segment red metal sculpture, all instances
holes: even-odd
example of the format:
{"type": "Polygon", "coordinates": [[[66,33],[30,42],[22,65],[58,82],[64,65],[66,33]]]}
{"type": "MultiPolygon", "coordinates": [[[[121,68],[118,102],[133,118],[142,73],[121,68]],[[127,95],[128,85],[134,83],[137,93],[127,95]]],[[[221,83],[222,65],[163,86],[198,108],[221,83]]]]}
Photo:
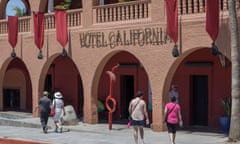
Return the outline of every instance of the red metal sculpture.
{"type": "Polygon", "coordinates": [[[116,109],[116,103],[117,105],[115,98],[113,96],[113,85],[116,79],[116,77],[114,73],[114,72],[119,66],[119,64],[115,65],[111,70],[112,71],[107,71],[105,72],[109,75],[110,81],[109,95],[107,97],[105,103],[105,105],[109,112],[108,111],[108,116],[109,130],[113,129],[112,128],[112,114],[116,109]]]}

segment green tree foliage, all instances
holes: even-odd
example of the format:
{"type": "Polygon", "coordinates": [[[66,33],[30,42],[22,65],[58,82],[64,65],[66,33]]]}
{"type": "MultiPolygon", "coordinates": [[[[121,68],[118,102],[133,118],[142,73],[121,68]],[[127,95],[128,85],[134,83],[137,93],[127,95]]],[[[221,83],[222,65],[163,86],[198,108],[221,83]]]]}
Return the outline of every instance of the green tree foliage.
{"type": "Polygon", "coordinates": [[[14,7],[13,10],[16,11],[16,16],[21,17],[21,16],[25,16],[25,15],[22,10],[18,7],[14,7]]]}

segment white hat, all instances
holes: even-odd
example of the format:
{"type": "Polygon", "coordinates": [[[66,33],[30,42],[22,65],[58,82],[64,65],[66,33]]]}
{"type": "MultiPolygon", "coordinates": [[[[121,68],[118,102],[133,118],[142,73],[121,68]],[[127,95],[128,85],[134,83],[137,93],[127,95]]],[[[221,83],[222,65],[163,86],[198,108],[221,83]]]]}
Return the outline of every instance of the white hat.
{"type": "Polygon", "coordinates": [[[61,93],[59,92],[55,92],[54,95],[54,97],[59,99],[63,97],[61,93]]]}

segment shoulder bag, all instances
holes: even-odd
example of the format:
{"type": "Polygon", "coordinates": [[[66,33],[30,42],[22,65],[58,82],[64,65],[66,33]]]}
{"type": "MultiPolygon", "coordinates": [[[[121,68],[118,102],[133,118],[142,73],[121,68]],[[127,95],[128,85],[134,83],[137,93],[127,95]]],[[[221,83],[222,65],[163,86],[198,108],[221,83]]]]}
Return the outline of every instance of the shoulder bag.
{"type": "Polygon", "coordinates": [[[133,120],[131,116],[131,115],[134,111],[137,105],[139,104],[140,100],[138,100],[138,101],[134,107],[133,108],[130,114],[129,113],[129,118],[128,118],[131,122],[133,120]]]}

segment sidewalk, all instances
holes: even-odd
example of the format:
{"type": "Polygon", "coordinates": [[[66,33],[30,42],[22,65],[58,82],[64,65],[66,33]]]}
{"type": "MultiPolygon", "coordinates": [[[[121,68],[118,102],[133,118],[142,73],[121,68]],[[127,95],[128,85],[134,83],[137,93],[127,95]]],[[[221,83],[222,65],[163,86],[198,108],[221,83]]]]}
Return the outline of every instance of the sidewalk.
{"type": "MultiPolygon", "coordinates": [[[[134,144],[133,136],[133,132],[132,128],[127,128],[127,126],[123,124],[112,124],[112,130],[108,130],[108,124],[95,124],[93,125],[80,122],[76,125],[68,126],[64,126],[64,133],[55,133],[53,129],[54,129],[54,123],[50,117],[48,124],[50,128],[48,134],[44,134],[41,127],[39,118],[34,118],[30,116],[25,116],[27,117],[21,118],[11,119],[12,122],[9,120],[8,124],[0,126],[0,136],[10,138],[16,138],[46,142],[52,144],[134,144]]],[[[223,134],[219,133],[210,132],[204,131],[204,132],[188,130],[177,130],[176,144],[222,144],[228,139],[223,134]]],[[[145,144],[169,144],[169,138],[167,132],[154,132],[149,128],[145,128],[145,144]]],[[[1,122],[4,118],[1,118],[0,121],[1,122]]]]}
{"type": "MultiPolygon", "coordinates": [[[[131,128],[129,129],[124,126],[118,125],[112,125],[115,127],[111,131],[107,129],[107,125],[103,124],[98,124],[96,125],[84,125],[86,126],[79,125],[69,131],[64,129],[63,133],[55,133],[51,128],[48,133],[49,134],[44,134],[41,128],[12,127],[10,126],[0,126],[1,132],[0,130],[0,135],[5,138],[16,139],[21,139],[26,140],[37,141],[42,143],[44,142],[50,144],[134,144],[133,134],[132,136],[133,131],[131,128]]],[[[227,138],[220,134],[210,133],[206,133],[183,131],[177,131],[176,144],[223,144],[224,140],[225,142],[227,138]]],[[[167,132],[154,132],[150,129],[146,128],[145,131],[145,144],[169,144],[169,138],[167,132]]]]}

